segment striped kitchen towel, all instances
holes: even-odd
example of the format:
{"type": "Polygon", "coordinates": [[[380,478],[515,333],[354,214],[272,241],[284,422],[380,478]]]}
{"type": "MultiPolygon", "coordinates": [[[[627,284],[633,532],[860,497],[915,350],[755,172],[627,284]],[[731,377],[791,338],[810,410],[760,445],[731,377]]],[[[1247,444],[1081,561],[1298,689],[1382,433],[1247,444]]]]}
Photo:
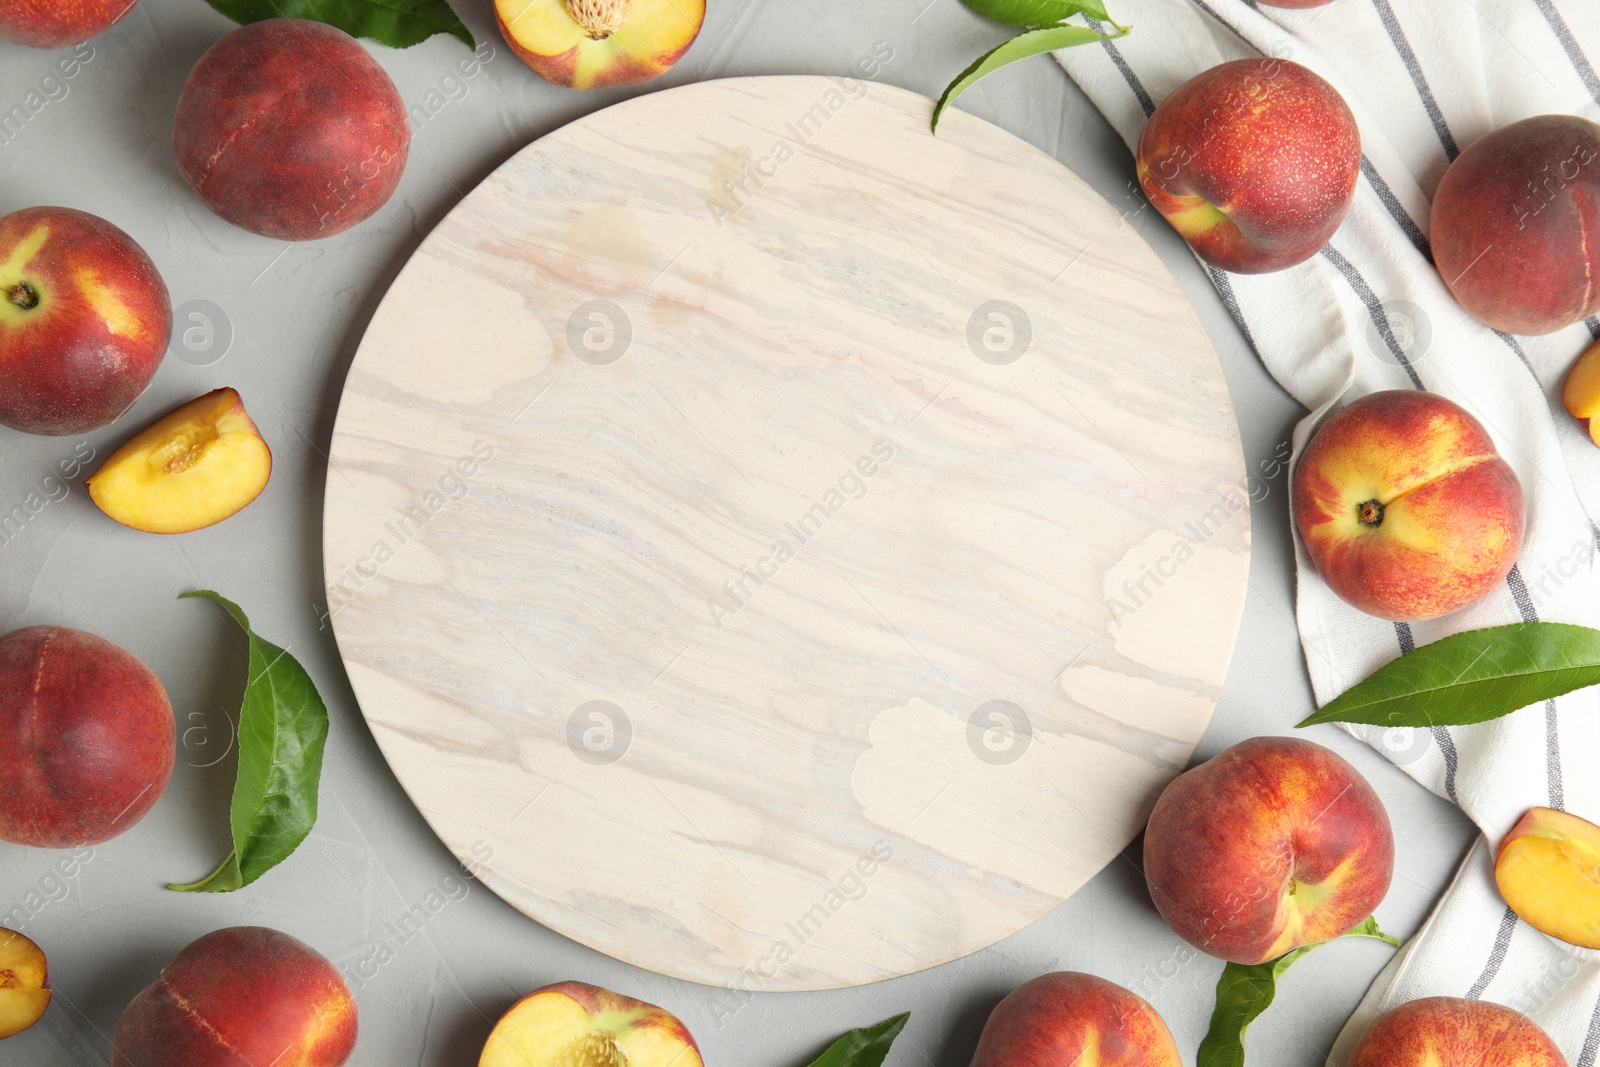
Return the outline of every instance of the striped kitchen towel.
{"type": "MultiPolygon", "coordinates": [[[[1297,620],[1315,694],[1323,704],[1382,664],[1414,647],[1460,630],[1538,618],[1599,626],[1600,453],[1560,406],[1561,380],[1574,358],[1600,333],[1596,320],[1542,338],[1514,337],[1482,327],[1458,308],[1431,266],[1428,238],[1429,197],[1450,161],[1483,133],[1528,116],[1561,111],[1600,119],[1600,0],[1335,0],[1324,7],[1295,11],[1258,6],[1253,0],[1109,0],[1112,13],[1135,33],[1106,45],[1065,50],[1056,57],[1133,148],[1154,106],[1186,79],[1224,60],[1257,57],[1289,58],[1316,71],[1340,89],[1358,118],[1363,138],[1362,176],[1351,215],[1326,248],[1310,261],[1278,274],[1249,276],[1210,270],[1215,286],[1272,375],[1311,412],[1295,433],[1296,452],[1328,411],[1376,389],[1434,390],[1464,405],[1487,426],[1528,493],[1529,521],[1524,552],[1499,593],[1446,619],[1407,626],[1370,618],[1345,605],[1321,582],[1298,544],[1297,620]]],[[[1492,880],[1492,859],[1501,838],[1530,806],[1561,807],[1600,823],[1600,691],[1590,689],[1476,728],[1353,729],[1430,789],[1457,802],[1484,832],[1434,912],[1374,985],[1329,1057],[1338,1067],[1379,1013],[1418,996],[1451,995],[1498,1000],[1533,1016],[1554,1035],[1574,1067],[1595,1067],[1600,1044],[1600,954],[1567,947],[1520,922],[1504,905],[1492,880]]],[[[1306,709],[1284,708],[1286,728],[1306,709]]],[[[1136,223],[1161,225],[1151,208],[1136,223]]]]}

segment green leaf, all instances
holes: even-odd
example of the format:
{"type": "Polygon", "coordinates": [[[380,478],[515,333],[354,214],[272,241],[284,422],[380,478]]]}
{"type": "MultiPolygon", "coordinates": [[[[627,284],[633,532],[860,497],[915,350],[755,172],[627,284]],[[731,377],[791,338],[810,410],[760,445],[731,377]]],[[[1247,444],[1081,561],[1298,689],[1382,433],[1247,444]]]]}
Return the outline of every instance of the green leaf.
{"type": "Polygon", "coordinates": [[[1112,22],[1101,0],[961,0],[967,7],[981,16],[997,22],[1020,27],[1040,27],[1054,25],[1080,13],[1102,21],[1112,22]]]}
{"type": "Polygon", "coordinates": [[[963,92],[983,77],[1018,60],[1062,48],[1101,42],[1128,35],[1129,29],[1120,27],[1118,33],[1106,35],[1084,27],[1072,26],[1053,26],[1027,31],[983,55],[947,87],[937,104],[932,117],[932,127],[935,132],[944,110],[963,92]]]}
{"type": "Polygon", "coordinates": [[[1576,625],[1533,622],[1462,632],[1423,646],[1385,665],[1297,725],[1304,727],[1337,721],[1389,727],[1425,728],[1475,724],[1495,719],[1538,702],[1600,683],[1600,631],[1576,625]]]}
{"type": "Polygon", "coordinates": [[[840,1038],[809,1067],[881,1067],[893,1043],[909,1021],[910,1015],[906,1013],[889,1019],[873,1027],[853,1031],[840,1038]]]}
{"type": "MultiPolygon", "coordinates": [[[[1308,953],[1330,941],[1294,950],[1274,960],[1250,966],[1228,963],[1218,983],[1215,1007],[1208,1032],[1200,1045],[1196,1067],[1243,1067],[1245,1060],[1243,1041],[1246,1030],[1274,1001],[1277,983],[1293,964],[1308,953]]],[[[1381,932],[1374,918],[1370,916],[1343,937],[1377,938],[1399,948],[1400,941],[1381,932]]]]}
{"type": "Polygon", "coordinates": [[[309,834],[317,818],[318,788],[329,724],[328,713],[308,673],[288,652],[254,635],[244,611],[212,590],[183,594],[211,599],[223,607],[245,632],[249,645],[249,671],[238,722],[238,770],[229,814],[234,850],[218,869],[199,882],[169,885],[169,889],[188,892],[231,892],[248,885],[289,856],[309,834]]]}
{"type": "Polygon", "coordinates": [[[407,48],[440,33],[454,35],[469,48],[476,48],[473,36],[445,0],[207,0],[215,9],[237,22],[245,24],[281,17],[310,19],[334,26],[356,37],[366,37],[393,48],[407,48]]]}

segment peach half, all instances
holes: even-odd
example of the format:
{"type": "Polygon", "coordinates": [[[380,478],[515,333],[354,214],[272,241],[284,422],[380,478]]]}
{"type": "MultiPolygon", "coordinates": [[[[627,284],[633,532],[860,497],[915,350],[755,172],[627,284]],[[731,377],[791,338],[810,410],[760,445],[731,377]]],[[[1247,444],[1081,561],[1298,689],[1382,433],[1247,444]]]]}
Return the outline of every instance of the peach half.
{"type": "Polygon", "coordinates": [[[25,936],[7,929],[0,929],[0,1039],[8,1038],[29,1028],[43,1016],[51,999],[51,991],[48,979],[46,958],[37,945],[25,936]]]}
{"type": "Polygon", "coordinates": [[[1583,948],[1600,949],[1600,826],[1574,815],[1549,808],[1533,808],[1517,824],[1502,843],[1495,866],[1496,881],[1502,895],[1514,912],[1531,926],[1555,938],[1583,948]]]}
{"type": "Polygon", "coordinates": [[[512,51],[530,68],[551,83],[569,88],[588,89],[637,85],[655,79],[671,68],[688,50],[699,34],[705,15],[705,0],[495,0],[497,22],[512,51]]]}
{"type": "Polygon", "coordinates": [[[222,388],[185,404],[143,430],[117,449],[86,483],[92,500],[104,513],[126,526],[150,533],[175,534],[199,530],[227,519],[254,501],[268,484],[272,468],[272,454],[234,388],[222,388]]]}
{"type": "Polygon", "coordinates": [[[480,1059],[478,1067],[703,1067],[698,1047],[682,1021],[663,1009],[583,983],[567,982],[538,989],[515,1004],[493,1029],[480,1059]]]}

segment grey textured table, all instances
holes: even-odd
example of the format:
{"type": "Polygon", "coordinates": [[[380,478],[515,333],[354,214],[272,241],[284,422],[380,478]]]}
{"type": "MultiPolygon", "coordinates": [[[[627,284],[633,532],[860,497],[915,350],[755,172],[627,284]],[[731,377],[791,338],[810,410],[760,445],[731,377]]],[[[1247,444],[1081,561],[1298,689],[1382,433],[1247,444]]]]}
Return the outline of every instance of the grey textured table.
{"type": "MultiPolygon", "coordinates": [[[[185,943],[217,926],[272,925],[313,943],[346,971],[363,1013],[356,1064],[472,1064],[495,1018],[526,990],[569,977],[613,988],[672,1008],[691,1026],[710,1064],[800,1067],[840,1032],[909,1009],[914,1017],[889,1064],[964,1067],[990,1008],[1017,983],[1052,969],[1088,970],[1138,990],[1163,1011],[1190,1063],[1206,1024],[1220,963],[1194,954],[1152,910],[1132,851],[1032,928],[966,960],[881,985],[831,993],[738,995],[660,978],[597,955],[524,918],[467,878],[406,799],[365,728],[325,626],[320,541],[325,452],[345,371],[378,299],[423,236],[465,193],[522,145],[628,92],[576,93],[548,86],[520,64],[500,41],[489,0],[455,0],[484,49],[473,77],[461,77],[462,44],[441,36],[405,52],[372,46],[413,112],[413,154],[396,198],[372,221],[333,240],[292,246],[243,233],[214,218],[179,180],[170,151],[171,118],[187,70],[232,25],[199,0],[143,0],[130,18],[97,40],[71,80],[54,77],[56,55],[0,44],[0,166],[0,214],[36,204],[67,204],[108,217],[135,237],[159,264],[181,313],[174,349],[145,398],[118,426],[76,440],[29,437],[0,429],[0,518],[34,498],[45,505],[0,531],[0,630],[47,622],[95,630],[144,659],[169,688],[182,735],[179,765],[166,797],[137,829],[74,862],[64,855],[0,844],[0,924],[17,922],[48,951],[58,996],[42,1024],[0,1045],[2,1067],[106,1064],[120,1010],[185,943]],[[215,588],[243,603],[262,633],[291,649],[316,678],[333,718],[318,830],[290,860],[244,892],[213,897],[168,893],[162,884],[202,877],[226,854],[231,730],[226,710],[243,676],[242,645],[214,605],[174,598],[192,588],[215,588]],[[224,384],[242,389],[277,456],[273,484],[249,511],[213,529],[169,539],[124,530],[100,515],[60,465],[91,450],[102,456],[133,429],[179,402],[224,384]],[[209,312],[217,329],[209,338],[187,311],[209,312]]],[[[741,74],[846,73],[881,45],[893,52],[878,79],[930,95],[1005,33],[949,0],[716,0],[698,45],[657,87],[741,74]]],[[[1214,341],[1231,386],[1252,471],[1282,445],[1301,412],[1263,370],[1181,242],[1135,195],[1129,153],[1060,70],[1044,56],[1005,71],[968,93],[961,105],[1049,150],[1125,211],[1176,274],[1214,341]]],[[[1292,558],[1282,473],[1257,485],[1251,595],[1222,701],[1197,759],[1257,733],[1284,733],[1313,705],[1293,624],[1292,558]]],[[[1463,816],[1345,735],[1327,727],[1315,733],[1366,771],[1388,804],[1398,835],[1399,875],[1378,916],[1392,933],[1408,935],[1424,917],[1473,836],[1463,816]]],[[[1275,1007],[1250,1033],[1253,1063],[1316,1066],[1389,951],[1365,941],[1328,948],[1292,972],[1275,1007]]]]}

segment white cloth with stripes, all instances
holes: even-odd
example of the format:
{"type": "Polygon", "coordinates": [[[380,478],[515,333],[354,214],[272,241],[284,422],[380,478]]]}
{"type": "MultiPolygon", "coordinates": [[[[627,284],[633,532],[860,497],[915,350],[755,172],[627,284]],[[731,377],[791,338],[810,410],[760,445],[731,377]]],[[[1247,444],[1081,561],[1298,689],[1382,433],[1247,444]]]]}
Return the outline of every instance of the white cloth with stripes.
{"type": "MultiPolygon", "coordinates": [[[[1298,627],[1316,697],[1323,703],[1400,653],[1455,631],[1536,618],[1600,626],[1600,570],[1596,566],[1600,493],[1600,453],[1559,405],[1564,371],[1600,330],[1594,320],[1543,338],[1512,338],[1481,327],[1455,304],[1431,266],[1427,243],[1429,196],[1457,151],[1494,128],[1538,113],[1565,112],[1600,119],[1600,0],[1335,0],[1325,7],[1295,11],[1258,6],[1250,0],[1107,0],[1112,13],[1135,32],[1113,44],[1064,50],[1057,58],[1133,149],[1151,109],[1184,80],[1222,61],[1266,55],[1292,59],[1318,72],[1342,92],[1357,116],[1363,137],[1363,174],[1350,217],[1320,256],[1285,272],[1261,276],[1210,274],[1273,377],[1312,412],[1295,433],[1296,452],[1327,411],[1376,389],[1427,388],[1463,404],[1487,426],[1529,493],[1529,525],[1518,568],[1499,592],[1446,620],[1406,627],[1367,617],[1339,601],[1315,573],[1298,543],[1298,627]]],[[[1492,880],[1492,858],[1502,836],[1531,806],[1557,806],[1600,822],[1600,690],[1588,690],[1484,726],[1427,731],[1354,729],[1426,787],[1459,803],[1484,832],[1431,917],[1379,978],[1333,1049],[1329,1063],[1341,1065],[1377,1014],[1413,998],[1436,995],[1483,997],[1532,1014],[1554,1035],[1574,1067],[1595,1067],[1600,1040],[1600,954],[1562,945],[1517,920],[1502,901],[1492,880]]],[[[1285,731],[1306,709],[1284,708],[1285,731]]],[[[1136,224],[1161,225],[1152,208],[1136,224]]]]}

